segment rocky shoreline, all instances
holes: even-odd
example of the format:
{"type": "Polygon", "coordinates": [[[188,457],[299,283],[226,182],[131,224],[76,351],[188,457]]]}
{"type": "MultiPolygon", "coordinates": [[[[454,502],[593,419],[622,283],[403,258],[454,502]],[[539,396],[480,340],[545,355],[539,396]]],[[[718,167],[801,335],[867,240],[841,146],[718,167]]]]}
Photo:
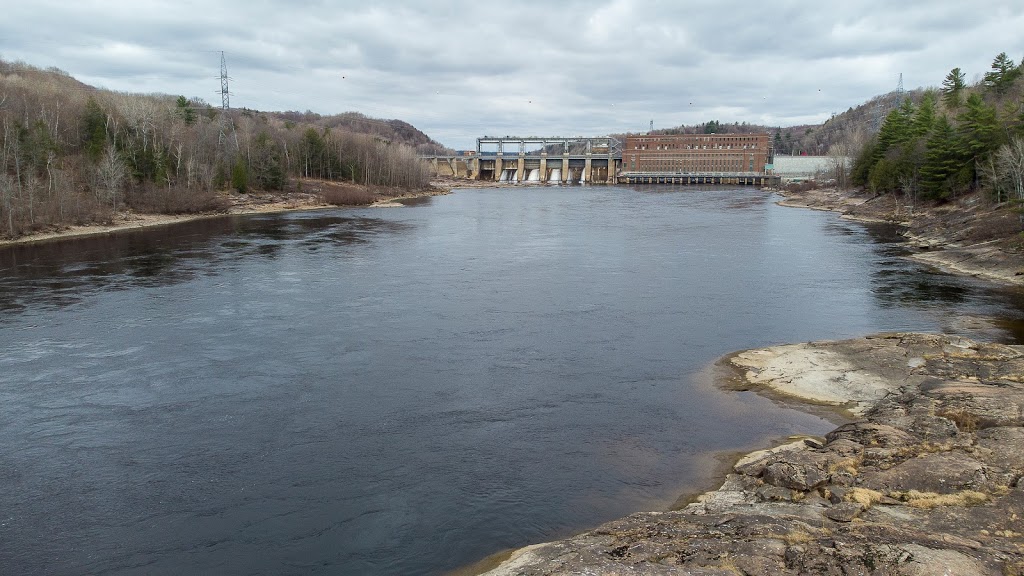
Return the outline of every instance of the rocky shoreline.
{"type": "Polygon", "coordinates": [[[486,574],[492,576],[582,574],[653,574],[748,575],[801,574],[1024,575],[1024,347],[981,343],[955,336],[897,333],[840,341],[781,346],[737,353],[721,361],[736,371],[732,387],[750,388],[800,401],[846,409],[852,420],[819,439],[804,439],[740,458],[719,489],[704,494],[679,511],[637,513],[569,539],[522,548],[486,574]]]}
{"type": "Polygon", "coordinates": [[[779,205],[839,212],[844,218],[856,221],[894,223],[905,227],[903,234],[914,251],[910,258],[948,272],[978,277],[1010,285],[1024,285],[1024,242],[1019,234],[1021,227],[1020,217],[1014,210],[996,204],[979,192],[957,198],[947,203],[912,206],[895,195],[876,195],[855,190],[843,191],[832,188],[813,188],[806,190],[778,190],[784,198],[779,205]]]}

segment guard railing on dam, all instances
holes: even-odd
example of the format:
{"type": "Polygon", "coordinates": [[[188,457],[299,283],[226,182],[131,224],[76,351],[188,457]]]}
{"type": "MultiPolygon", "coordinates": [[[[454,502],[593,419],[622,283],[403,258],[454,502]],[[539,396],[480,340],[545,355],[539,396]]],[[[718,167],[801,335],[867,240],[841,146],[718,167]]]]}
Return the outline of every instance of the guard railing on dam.
{"type": "Polygon", "coordinates": [[[779,177],[773,174],[751,172],[687,173],[657,172],[624,172],[619,174],[617,179],[618,183],[635,184],[666,184],[689,185],[731,185],[754,186],[773,186],[779,184],[779,177]]]}

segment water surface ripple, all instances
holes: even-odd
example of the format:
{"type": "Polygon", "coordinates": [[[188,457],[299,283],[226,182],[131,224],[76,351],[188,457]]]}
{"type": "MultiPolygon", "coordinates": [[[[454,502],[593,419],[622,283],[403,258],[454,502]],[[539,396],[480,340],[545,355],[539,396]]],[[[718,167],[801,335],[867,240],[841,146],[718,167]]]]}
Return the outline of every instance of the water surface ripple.
{"type": "Polygon", "coordinates": [[[746,449],[786,434],[825,432],[830,424],[747,393],[720,393],[697,376],[711,361],[728,351],[785,342],[847,337],[885,330],[956,331],[1009,341],[1020,339],[1021,294],[930,271],[905,261],[892,230],[848,223],[831,214],[776,207],[770,194],[754,189],[572,188],[461,191],[401,209],[359,209],[213,219],[153,230],[0,249],[0,572],[14,574],[392,574],[439,573],[502,549],[563,536],[639,509],[665,508],[687,487],[708,481],[710,451],[746,449]]]}

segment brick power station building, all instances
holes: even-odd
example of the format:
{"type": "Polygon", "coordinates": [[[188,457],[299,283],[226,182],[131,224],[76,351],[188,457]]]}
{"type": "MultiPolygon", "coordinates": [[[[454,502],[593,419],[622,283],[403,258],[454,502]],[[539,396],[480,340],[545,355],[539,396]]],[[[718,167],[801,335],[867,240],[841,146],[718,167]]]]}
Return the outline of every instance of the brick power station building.
{"type": "Polygon", "coordinates": [[[631,135],[627,137],[622,149],[621,170],[618,180],[633,183],[732,184],[762,185],[773,178],[773,156],[768,133],[755,134],[727,134],[631,135]]]}

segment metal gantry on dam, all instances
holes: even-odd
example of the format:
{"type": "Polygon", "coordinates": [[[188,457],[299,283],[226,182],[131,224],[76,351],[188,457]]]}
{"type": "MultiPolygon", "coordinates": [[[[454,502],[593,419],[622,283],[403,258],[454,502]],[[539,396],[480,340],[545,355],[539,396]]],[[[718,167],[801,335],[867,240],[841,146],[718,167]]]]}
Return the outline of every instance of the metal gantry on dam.
{"type": "MultiPolygon", "coordinates": [[[[719,184],[764,185],[778,179],[771,172],[771,165],[759,158],[759,167],[746,162],[741,169],[726,169],[726,164],[715,160],[724,156],[725,143],[737,138],[726,139],[726,135],[681,136],[689,142],[699,139],[702,145],[671,146],[667,143],[649,151],[647,146],[635,145],[633,135],[627,138],[628,151],[615,137],[496,137],[486,136],[476,139],[476,149],[457,155],[440,155],[422,156],[423,160],[429,162],[435,175],[497,182],[547,184],[594,183],[669,184],[719,184]],[[624,166],[624,157],[628,154],[631,166],[624,166]],[[642,161],[637,164],[638,154],[642,161]]],[[[676,136],[661,136],[657,140],[669,142],[676,136]]],[[[764,151],[766,160],[771,152],[764,151]]]]}
{"type": "Polygon", "coordinates": [[[476,138],[476,150],[453,156],[436,155],[421,157],[430,162],[435,174],[479,180],[488,180],[513,183],[614,183],[621,159],[621,148],[618,141],[611,137],[486,137],[476,138]]]}

